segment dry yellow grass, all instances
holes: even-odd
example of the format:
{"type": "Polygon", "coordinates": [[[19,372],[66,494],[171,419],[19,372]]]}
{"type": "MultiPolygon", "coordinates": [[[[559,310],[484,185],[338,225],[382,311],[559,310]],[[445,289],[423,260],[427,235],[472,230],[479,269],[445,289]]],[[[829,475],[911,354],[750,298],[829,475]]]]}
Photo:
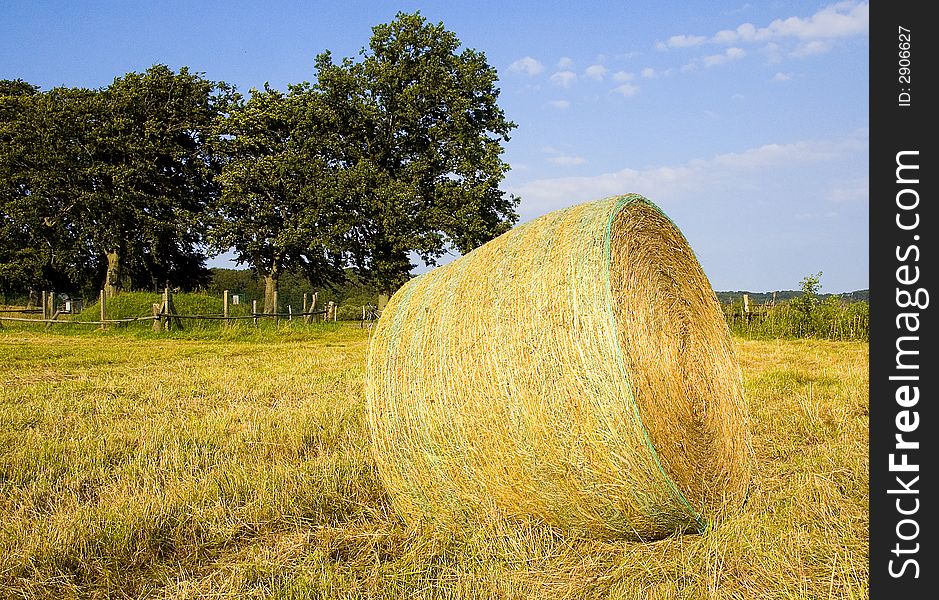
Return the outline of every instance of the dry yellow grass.
{"type": "Polygon", "coordinates": [[[745,509],[702,534],[667,538],[653,543],[585,541],[563,535],[543,525],[499,523],[458,537],[407,527],[394,516],[369,454],[363,399],[366,332],[351,328],[326,329],[280,342],[276,336],[223,340],[150,339],[125,335],[0,332],[0,597],[297,598],[856,598],[867,597],[867,344],[848,342],[800,341],[736,341],[752,420],[755,472],[745,509]]]}
{"type": "Polygon", "coordinates": [[[565,532],[606,539],[657,539],[677,532],[702,530],[723,511],[740,507],[749,481],[751,456],[740,374],[725,321],[710,285],[682,234],[652,203],[638,195],[626,195],[555,211],[518,227],[450,263],[407,283],[388,302],[370,345],[366,382],[366,405],[379,473],[400,515],[413,524],[423,521],[447,528],[475,528],[495,515],[543,521],[565,532]]]}

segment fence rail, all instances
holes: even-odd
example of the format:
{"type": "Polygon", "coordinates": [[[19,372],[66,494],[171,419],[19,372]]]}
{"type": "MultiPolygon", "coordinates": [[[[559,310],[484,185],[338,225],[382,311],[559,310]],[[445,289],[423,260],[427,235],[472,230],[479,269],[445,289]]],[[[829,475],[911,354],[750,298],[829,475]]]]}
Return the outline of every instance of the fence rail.
{"type": "Polygon", "coordinates": [[[121,324],[139,321],[152,320],[155,318],[151,316],[144,317],[132,317],[117,319],[110,319],[102,321],[59,320],[55,319],[4,317],[0,317],[2,321],[34,323],[44,323],[48,325],[54,324],[67,325],[91,325],[114,324],[121,324]]]}

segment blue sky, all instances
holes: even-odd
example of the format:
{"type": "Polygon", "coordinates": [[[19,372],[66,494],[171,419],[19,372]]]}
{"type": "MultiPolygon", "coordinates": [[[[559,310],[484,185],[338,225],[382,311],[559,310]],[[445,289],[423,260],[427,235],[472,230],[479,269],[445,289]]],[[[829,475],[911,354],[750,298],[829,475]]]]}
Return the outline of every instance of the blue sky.
{"type": "Polygon", "coordinates": [[[442,21],[467,46],[483,52],[500,73],[500,105],[517,125],[504,157],[513,167],[502,188],[523,197],[519,210],[524,221],[554,209],[615,194],[638,191],[657,203],[683,230],[716,290],[795,289],[803,276],[822,270],[823,292],[849,291],[868,287],[868,2],[692,2],[644,1],[596,2],[583,6],[550,1],[398,2],[213,2],[55,2],[7,0],[0,5],[0,78],[21,78],[45,89],[58,85],[98,87],[129,71],[142,71],[154,63],[181,66],[236,85],[243,92],[268,82],[277,88],[313,78],[313,56],[328,48],[336,57],[353,56],[368,42],[373,24],[391,21],[397,11],[419,11],[432,22],[442,21]]]}

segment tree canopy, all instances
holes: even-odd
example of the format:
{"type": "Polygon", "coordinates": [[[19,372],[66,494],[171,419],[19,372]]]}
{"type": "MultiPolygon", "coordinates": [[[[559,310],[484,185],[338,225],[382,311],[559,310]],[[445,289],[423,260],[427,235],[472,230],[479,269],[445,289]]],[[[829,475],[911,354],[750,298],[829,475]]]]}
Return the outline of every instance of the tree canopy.
{"type": "Polygon", "coordinates": [[[314,285],[329,284],[342,278],[344,202],[335,198],[335,188],[327,162],[320,149],[320,136],[311,118],[317,99],[307,85],[296,85],[286,94],[265,86],[263,90],[252,89],[247,102],[239,103],[224,122],[224,139],[220,143],[227,160],[218,179],[222,189],[211,221],[210,238],[218,250],[232,248],[239,262],[249,263],[265,280],[265,313],[274,311],[273,296],[284,270],[298,270],[306,274],[314,285]]]}
{"type": "Polygon", "coordinates": [[[415,257],[432,266],[449,250],[464,253],[508,229],[516,220],[518,199],[498,189],[509,167],[500,156],[514,126],[498,106],[497,74],[481,52],[463,47],[455,34],[417,14],[399,13],[391,23],[376,26],[360,56],[335,62],[328,50],[315,58],[315,79],[289,86],[287,90],[251,89],[246,100],[229,86],[182,68],[177,72],[158,64],[142,73],[127,73],[101,89],[57,88],[45,92],[21,80],[0,80],[0,237],[0,292],[9,293],[44,287],[90,293],[97,289],[154,288],[165,283],[191,289],[206,282],[206,253],[232,252],[265,279],[269,297],[283,272],[302,273],[317,287],[340,283],[351,267],[359,278],[388,293],[409,277],[415,257]]]}
{"type": "Polygon", "coordinates": [[[56,88],[45,93],[21,81],[0,81],[0,139],[2,143],[0,166],[0,283],[5,291],[18,291],[43,286],[61,289],[78,286],[95,270],[83,241],[83,228],[71,218],[79,209],[79,199],[89,187],[85,171],[92,162],[86,148],[87,131],[95,92],[82,89],[56,88]]]}
{"type": "Polygon", "coordinates": [[[328,51],[316,58],[317,90],[325,98],[324,127],[333,134],[328,140],[331,160],[349,173],[343,194],[356,198],[357,216],[353,237],[359,244],[354,263],[366,275],[388,291],[401,283],[412,269],[409,254],[415,253],[430,266],[451,248],[464,253],[508,229],[515,222],[518,199],[499,190],[499,184],[510,167],[501,160],[502,146],[515,126],[498,106],[497,72],[486,63],[485,55],[472,49],[460,49],[460,40],[440,23],[430,24],[419,14],[399,13],[393,23],[375,26],[369,46],[361,51],[361,60],[345,59],[336,64],[328,51]]]}
{"type": "Polygon", "coordinates": [[[227,106],[228,87],[210,82],[184,68],[177,73],[159,64],[142,74],[129,73],[100,90],[56,88],[44,93],[21,82],[5,82],[0,88],[0,120],[6,149],[0,162],[3,178],[0,202],[8,243],[17,245],[11,255],[19,267],[4,289],[46,285],[61,289],[93,289],[103,284],[112,294],[125,287],[151,288],[168,281],[191,288],[207,278],[202,249],[205,207],[217,190],[215,179],[219,161],[207,146],[217,117],[227,106]]]}
{"type": "Polygon", "coordinates": [[[97,125],[92,142],[96,154],[91,172],[92,188],[85,198],[86,219],[83,228],[89,244],[105,254],[107,261],[105,287],[116,290],[147,277],[148,287],[156,287],[181,276],[205,280],[204,258],[200,246],[203,240],[205,207],[217,193],[215,178],[220,162],[207,145],[213,135],[216,118],[227,110],[230,100],[227,86],[216,84],[190,72],[184,67],[177,74],[160,64],[141,74],[131,73],[117,79],[100,94],[102,120],[97,125]]]}

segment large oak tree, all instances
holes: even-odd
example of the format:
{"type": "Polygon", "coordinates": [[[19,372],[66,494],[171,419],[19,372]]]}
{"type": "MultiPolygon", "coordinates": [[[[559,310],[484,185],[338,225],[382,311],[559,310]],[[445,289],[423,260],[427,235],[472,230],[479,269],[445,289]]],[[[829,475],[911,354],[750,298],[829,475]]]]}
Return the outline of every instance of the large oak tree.
{"type": "Polygon", "coordinates": [[[142,277],[150,278],[147,287],[155,287],[166,281],[186,281],[190,286],[207,277],[200,245],[203,241],[205,209],[217,193],[215,178],[220,165],[211,145],[218,116],[229,109],[232,94],[227,86],[207,80],[183,67],[177,74],[163,65],[155,65],[142,74],[130,73],[117,79],[100,93],[102,119],[96,128],[94,141],[93,190],[85,199],[83,229],[89,240],[107,258],[105,288],[112,293],[132,283],[140,287],[142,277]]]}
{"type": "Polygon", "coordinates": [[[270,88],[252,89],[248,101],[239,104],[224,121],[221,147],[226,161],[219,178],[221,193],[215,207],[210,236],[216,251],[233,250],[239,263],[248,263],[265,281],[264,312],[275,311],[274,296],[281,276],[288,271],[304,273],[314,286],[328,285],[341,280],[344,266],[343,239],[351,216],[342,197],[337,195],[336,175],[321,151],[322,132],[316,128],[317,96],[304,83],[284,93],[270,88]]]}
{"type": "Polygon", "coordinates": [[[211,146],[217,117],[230,103],[230,91],[225,85],[210,82],[184,68],[177,73],[158,64],[141,74],[129,73],[100,90],[56,88],[44,93],[22,82],[4,82],[0,89],[0,130],[5,146],[0,161],[0,205],[4,242],[0,250],[0,276],[5,289],[42,286],[82,288],[87,292],[102,284],[112,294],[125,287],[155,287],[167,281],[189,288],[208,276],[201,249],[206,205],[216,195],[215,175],[220,167],[211,146]]]}
{"type": "Polygon", "coordinates": [[[96,272],[94,256],[85,242],[82,225],[76,221],[83,200],[91,188],[89,168],[93,160],[89,148],[90,130],[96,119],[95,91],[82,89],[57,88],[44,93],[23,81],[1,81],[0,86],[0,234],[0,288],[7,293],[21,293],[27,290],[52,288],[63,291],[76,291],[94,277],[96,272]]]}
{"type": "Polygon", "coordinates": [[[480,51],[462,48],[459,39],[441,23],[431,24],[420,15],[399,13],[393,22],[374,27],[369,46],[361,51],[359,60],[345,59],[336,64],[328,52],[316,57],[317,82],[314,88],[322,97],[321,130],[329,133],[324,142],[329,166],[344,171],[339,194],[354,201],[356,221],[349,233],[356,268],[386,291],[391,291],[407,278],[413,266],[409,257],[416,253],[429,266],[451,249],[464,253],[508,229],[517,219],[515,208],[520,200],[498,189],[509,167],[500,157],[514,125],[498,106],[497,74],[480,51]]]}

